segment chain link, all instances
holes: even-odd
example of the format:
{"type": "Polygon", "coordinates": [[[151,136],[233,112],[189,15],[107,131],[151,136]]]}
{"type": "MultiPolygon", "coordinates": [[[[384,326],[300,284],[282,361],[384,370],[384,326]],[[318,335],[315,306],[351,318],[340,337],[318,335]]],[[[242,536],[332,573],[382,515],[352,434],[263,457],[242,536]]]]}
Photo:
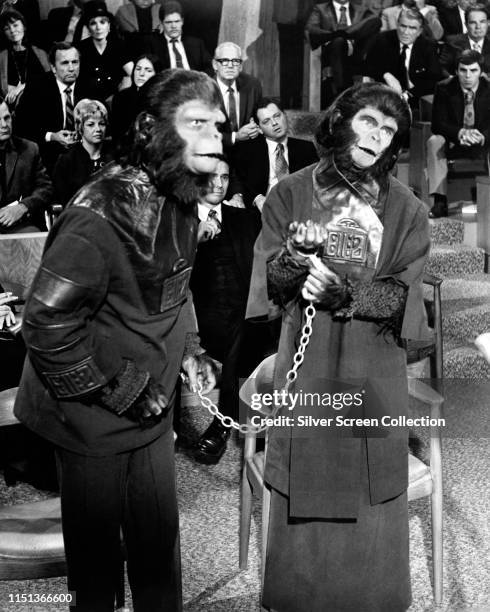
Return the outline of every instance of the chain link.
{"type": "MultiPolygon", "coordinates": [[[[312,332],[312,323],[316,313],[316,308],[310,301],[304,312],[305,322],[302,328],[301,336],[298,349],[294,356],[292,368],[287,372],[285,386],[281,392],[285,397],[291,384],[296,380],[298,371],[304,360],[304,353],[309,343],[312,332]]],[[[269,426],[265,425],[260,427],[247,424],[241,424],[234,420],[230,417],[221,413],[218,408],[209,397],[205,396],[202,392],[202,387],[200,386],[197,391],[202,407],[206,408],[212,415],[218,418],[224,427],[235,429],[243,434],[252,433],[257,434],[267,430],[269,426]]],[[[268,418],[274,418],[280,407],[276,405],[268,418]]],[[[181,374],[182,380],[186,380],[185,375],[181,374]]]]}

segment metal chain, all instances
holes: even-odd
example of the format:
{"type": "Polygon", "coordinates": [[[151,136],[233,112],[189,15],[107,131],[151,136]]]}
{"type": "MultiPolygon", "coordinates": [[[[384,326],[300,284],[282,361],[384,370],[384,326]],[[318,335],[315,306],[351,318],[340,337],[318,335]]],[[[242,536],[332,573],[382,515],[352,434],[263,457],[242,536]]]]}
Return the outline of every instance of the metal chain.
{"type": "MultiPolygon", "coordinates": [[[[304,360],[304,354],[312,333],[312,323],[316,313],[316,308],[310,301],[304,312],[305,318],[305,322],[303,326],[299,345],[298,349],[293,358],[293,365],[286,375],[286,382],[281,394],[286,394],[291,384],[296,380],[298,371],[304,360]]],[[[236,429],[242,434],[253,433],[257,434],[267,430],[269,426],[265,425],[260,427],[246,424],[241,424],[220,412],[217,406],[213,403],[211,399],[203,395],[201,386],[197,389],[197,394],[203,407],[207,409],[213,416],[218,418],[224,427],[236,429]]],[[[269,418],[273,418],[278,412],[279,406],[275,406],[269,418]]],[[[184,381],[186,377],[181,374],[184,381]]]]}

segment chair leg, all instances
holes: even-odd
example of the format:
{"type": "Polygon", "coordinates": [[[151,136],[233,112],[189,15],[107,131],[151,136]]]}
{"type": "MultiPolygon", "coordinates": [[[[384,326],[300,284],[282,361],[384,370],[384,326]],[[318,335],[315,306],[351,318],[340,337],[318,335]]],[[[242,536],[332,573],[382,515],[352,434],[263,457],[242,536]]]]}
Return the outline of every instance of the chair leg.
{"type": "Polygon", "coordinates": [[[437,606],[441,605],[443,597],[443,525],[442,502],[442,490],[436,488],[431,497],[431,512],[432,534],[433,577],[434,583],[434,599],[437,606]]]}
{"type": "Polygon", "coordinates": [[[250,533],[252,506],[252,489],[247,476],[246,462],[242,473],[241,494],[240,527],[239,542],[239,569],[247,569],[248,563],[248,556],[250,533]]]}
{"type": "Polygon", "coordinates": [[[264,483],[262,491],[262,540],[261,563],[261,585],[263,589],[265,570],[268,538],[269,519],[270,509],[270,503],[271,495],[270,488],[264,483]]]}

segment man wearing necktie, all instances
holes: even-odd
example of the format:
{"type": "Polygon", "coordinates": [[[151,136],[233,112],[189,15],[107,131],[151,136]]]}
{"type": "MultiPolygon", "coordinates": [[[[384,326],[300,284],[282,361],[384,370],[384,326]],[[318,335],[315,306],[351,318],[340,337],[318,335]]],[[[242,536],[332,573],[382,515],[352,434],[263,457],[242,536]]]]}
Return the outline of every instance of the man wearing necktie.
{"type": "Polygon", "coordinates": [[[467,32],[448,36],[441,53],[441,63],[444,69],[450,74],[454,74],[456,70],[456,61],[461,52],[466,49],[470,49],[477,51],[483,55],[483,72],[490,75],[490,41],[487,36],[489,15],[487,7],[482,4],[475,4],[466,10],[465,16],[467,32]]]}
{"type": "Polygon", "coordinates": [[[162,63],[163,68],[191,69],[205,72],[211,75],[211,57],[202,40],[191,36],[183,35],[184,19],[182,5],[176,1],[166,1],[160,6],[161,33],[153,32],[142,37],[139,41],[134,43],[135,55],[150,53],[157,55],[162,63]]]}
{"type": "MultiPolygon", "coordinates": [[[[253,258],[253,247],[260,229],[260,217],[257,212],[229,205],[225,198],[229,183],[229,167],[227,162],[220,161],[215,172],[211,177],[207,192],[198,203],[199,229],[198,233],[199,243],[190,283],[202,346],[210,356],[223,364],[220,386],[219,408],[222,413],[238,421],[238,376],[247,376],[256,364],[247,369],[249,351],[256,348],[242,342],[244,335],[244,322],[253,258]]],[[[231,431],[215,418],[196,444],[195,456],[198,461],[209,464],[218,462],[224,452],[231,431]]]]}
{"type": "Polygon", "coordinates": [[[438,56],[436,43],[423,35],[423,28],[424,18],[417,8],[402,8],[397,21],[397,29],[381,32],[377,35],[366,57],[363,73],[365,80],[384,82],[404,96],[414,111],[418,108],[418,102],[421,96],[433,93],[435,85],[443,76],[438,56]]]}
{"type": "Polygon", "coordinates": [[[460,157],[477,159],[487,155],[490,132],[490,86],[486,78],[482,76],[483,56],[474,50],[468,49],[461,53],[458,61],[456,75],[438,84],[435,91],[432,118],[432,135],[427,142],[427,165],[429,194],[434,198],[430,216],[435,217],[447,216],[447,158],[454,159],[460,157]]]}
{"type": "MultiPolygon", "coordinates": [[[[329,0],[315,6],[306,24],[306,32],[309,38],[312,49],[322,46],[322,81],[331,83],[332,95],[337,95],[352,84],[354,74],[358,74],[369,41],[380,29],[381,21],[375,14],[368,2],[363,1],[359,3],[346,0],[329,0]],[[327,80],[331,75],[331,81],[327,80]]],[[[329,93],[326,88],[322,86],[322,108],[328,103],[329,93]]]]}
{"type": "Polygon", "coordinates": [[[286,176],[318,161],[317,153],[312,142],[290,137],[288,133],[289,129],[287,117],[278,99],[264,97],[258,101],[252,115],[261,133],[256,139],[238,143],[232,150],[233,165],[235,172],[230,188],[230,194],[241,193],[246,206],[250,207],[254,206],[261,212],[266,197],[274,186],[286,176]]]}
{"type": "Polygon", "coordinates": [[[27,85],[18,105],[16,115],[16,132],[21,136],[34,141],[39,145],[42,157],[48,171],[51,172],[58,156],[75,142],[75,137],[73,111],[75,105],[81,98],[85,97],[83,87],[79,85],[78,80],[80,68],[80,58],[78,50],[70,43],[62,42],[55,44],[48,54],[52,72],[41,80],[35,80],[27,85]]]}
{"type": "Polygon", "coordinates": [[[236,142],[249,140],[257,137],[259,133],[258,126],[252,118],[252,113],[255,103],[262,97],[262,86],[256,78],[242,71],[243,61],[241,48],[233,42],[223,42],[216,48],[212,65],[215,72],[215,76],[223,102],[222,109],[226,116],[226,121],[223,127],[223,143],[227,152],[236,142]]]}

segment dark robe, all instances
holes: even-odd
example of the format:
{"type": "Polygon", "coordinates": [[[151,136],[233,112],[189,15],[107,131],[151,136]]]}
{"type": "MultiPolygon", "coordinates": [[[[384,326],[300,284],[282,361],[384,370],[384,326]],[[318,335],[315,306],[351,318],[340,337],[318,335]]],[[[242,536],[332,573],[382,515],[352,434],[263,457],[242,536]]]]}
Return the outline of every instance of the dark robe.
{"type": "MultiPolygon", "coordinates": [[[[380,428],[372,432],[332,426],[306,429],[276,427],[270,430],[265,479],[274,488],[263,603],[281,612],[322,612],[326,610],[404,610],[410,602],[406,503],[403,499],[408,482],[407,437],[403,428],[380,428]],[[383,585],[376,579],[377,597],[368,603],[363,594],[369,586],[369,573],[363,573],[364,580],[358,581],[344,601],[336,601],[339,593],[347,594],[348,574],[357,576],[366,564],[375,566],[394,543],[398,546],[399,562],[383,585]],[[397,521],[398,529],[381,530],[380,513],[386,511],[386,501],[398,498],[387,520],[397,521]],[[309,583],[313,590],[307,599],[300,595],[309,583]],[[345,526],[337,535],[331,527],[335,522],[345,526]],[[297,545],[296,560],[291,560],[289,553],[297,545]],[[350,528],[352,522],[359,524],[355,531],[350,528]],[[351,607],[358,596],[357,608],[351,607]],[[336,557],[344,560],[335,564],[336,557]]],[[[404,416],[408,408],[405,353],[391,333],[383,333],[376,321],[335,319],[329,311],[317,308],[312,334],[293,391],[311,391],[313,380],[329,390],[327,380],[365,391],[364,408],[366,416],[404,416]]],[[[419,339],[428,336],[421,287],[423,270],[429,247],[428,219],[422,203],[402,184],[390,176],[382,217],[384,229],[381,249],[373,281],[396,279],[408,288],[401,338],[419,339]]],[[[257,241],[248,310],[248,317],[267,315],[270,309],[266,288],[267,263],[283,249],[290,222],[314,219],[312,165],[284,179],[271,191],[263,210],[263,229],[257,241]]],[[[274,378],[276,389],[282,389],[298,346],[304,302],[293,300],[284,309],[281,337],[274,378]]],[[[344,407],[340,411],[320,406],[318,410],[282,411],[288,416],[301,414],[327,417],[364,415],[344,407]]]]}

